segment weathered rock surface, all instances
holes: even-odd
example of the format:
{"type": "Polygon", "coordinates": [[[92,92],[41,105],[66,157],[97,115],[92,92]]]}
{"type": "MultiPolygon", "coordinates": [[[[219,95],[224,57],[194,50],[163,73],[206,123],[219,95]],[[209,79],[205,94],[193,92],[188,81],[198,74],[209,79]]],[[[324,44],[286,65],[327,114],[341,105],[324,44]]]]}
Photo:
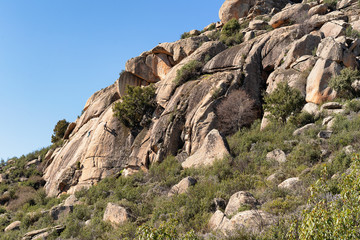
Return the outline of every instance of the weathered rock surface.
{"type": "Polygon", "coordinates": [[[255,4],[256,0],[226,0],[221,7],[219,11],[219,17],[221,21],[221,22],[225,23],[234,18],[237,19],[247,16],[249,11],[251,7],[255,4]]]}
{"type": "Polygon", "coordinates": [[[276,217],[270,214],[260,210],[247,210],[249,211],[244,211],[237,214],[228,221],[225,220],[220,226],[221,231],[226,235],[231,235],[237,231],[235,230],[240,230],[242,229],[248,231],[248,232],[259,233],[265,229],[268,226],[276,222],[276,217]]]}
{"type": "Polygon", "coordinates": [[[128,211],[123,207],[116,204],[110,203],[108,203],[104,213],[103,219],[104,221],[108,221],[113,224],[116,225],[122,224],[128,221],[129,221],[130,217],[128,211]]]}
{"type": "Polygon", "coordinates": [[[286,162],[287,158],[286,160],[286,154],[280,149],[276,149],[272,151],[268,153],[267,152],[266,159],[269,160],[274,160],[279,163],[283,163],[286,162]]]}
{"type": "Polygon", "coordinates": [[[243,191],[241,191],[236,193],[231,196],[225,210],[225,214],[228,216],[230,216],[237,213],[240,207],[248,207],[253,208],[260,204],[259,203],[251,193],[243,191]]]}
{"type": "Polygon", "coordinates": [[[328,37],[324,39],[323,39],[319,45],[317,50],[316,55],[326,60],[326,59],[338,62],[341,62],[343,58],[343,50],[341,45],[337,42],[335,40],[333,37],[328,37]]]}
{"type": "Polygon", "coordinates": [[[302,112],[307,112],[314,116],[317,116],[319,113],[319,108],[317,104],[312,103],[308,103],[306,104],[305,104],[302,110],[302,112]]]}
{"type": "Polygon", "coordinates": [[[229,154],[229,153],[222,137],[218,131],[218,130],[214,129],[213,130],[209,132],[209,133],[204,140],[202,146],[192,155],[183,162],[182,164],[182,168],[197,167],[205,165],[211,165],[216,159],[220,159],[229,154]]]}
{"type": "Polygon", "coordinates": [[[293,177],[295,178],[291,178],[287,179],[278,185],[279,188],[285,189],[291,191],[295,191],[302,187],[303,183],[302,182],[298,177],[293,177]]]}
{"type": "Polygon", "coordinates": [[[304,4],[300,3],[302,4],[295,4],[288,7],[284,9],[280,12],[274,15],[271,19],[269,23],[273,28],[278,28],[284,25],[285,24],[292,22],[299,22],[304,21],[307,15],[307,11],[311,8],[308,4],[304,4]],[[303,17],[303,19],[300,18],[303,17]]]}
{"type": "Polygon", "coordinates": [[[9,231],[18,230],[20,228],[21,222],[22,221],[15,221],[13,222],[7,226],[4,230],[5,232],[9,231]]]}
{"type": "Polygon", "coordinates": [[[308,124],[300,128],[295,130],[293,133],[294,136],[297,136],[302,134],[308,130],[315,127],[316,125],[313,123],[309,123],[311,124],[308,124]]]}
{"type": "Polygon", "coordinates": [[[345,27],[343,26],[345,22],[343,21],[331,21],[333,22],[328,22],[323,25],[320,29],[320,33],[321,31],[323,33],[325,37],[334,37],[334,38],[345,35],[345,27]]]}
{"type": "Polygon", "coordinates": [[[54,206],[50,211],[49,213],[53,220],[58,220],[62,218],[65,218],[68,214],[72,212],[73,208],[73,206],[57,205],[59,206],[54,206]]]}
{"type": "Polygon", "coordinates": [[[59,233],[65,229],[65,227],[61,225],[56,225],[58,226],[47,228],[45,228],[37,230],[31,231],[27,233],[23,236],[22,240],[29,240],[42,239],[46,239],[49,235],[55,231],[59,233]]]}
{"type": "Polygon", "coordinates": [[[310,73],[307,79],[306,92],[306,101],[318,104],[322,103],[322,102],[334,99],[337,93],[331,90],[328,86],[328,82],[331,77],[340,73],[342,67],[337,62],[323,59],[319,59],[310,73]]]}
{"type": "Polygon", "coordinates": [[[170,190],[168,194],[168,196],[171,196],[179,194],[186,193],[189,187],[194,186],[197,182],[197,180],[191,177],[187,177],[183,179],[179,182],[179,183],[173,186],[170,190]]]}

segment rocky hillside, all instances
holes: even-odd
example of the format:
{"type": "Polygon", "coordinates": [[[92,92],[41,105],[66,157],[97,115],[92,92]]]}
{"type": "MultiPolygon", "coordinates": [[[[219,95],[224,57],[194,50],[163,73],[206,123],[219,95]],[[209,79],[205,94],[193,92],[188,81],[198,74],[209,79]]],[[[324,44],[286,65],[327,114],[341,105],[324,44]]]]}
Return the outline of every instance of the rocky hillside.
{"type": "Polygon", "coordinates": [[[6,232],[1,239],[35,239],[40,236],[51,239],[112,239],[125,238],[152,239],[149,234],[169,234],[170,239],[243,239],[300,238],[319,237],[302,221],[311,215],[305,210],[317,205],[321,194],[332,194],[333,201],[344,192],[341,174],[357,166],[350,154],[357,152],[360,102],[355,98],[360,96],[360,75],[358,71],[360,56],[360,2],[351,0],[298,1],[282,0],[226,0],[219,11],[220,22],[210,24],[201,31],[195,30],[183,34],[181,39],[172,43],[162,43],[137,57],[128,60],[125,69],[115,83],[93,94],[86,103],[81,116],[67,127],[62,139],[50,147],[3,164],[0,177],[0,214],[0,229],[6,232]],[[319,179],[323,179],[328,189],[318,188],[319,196],[314,196],[309,187],[319,179]],[[328,171],[323,178],[321,172],[324,162],[328,171]]]}

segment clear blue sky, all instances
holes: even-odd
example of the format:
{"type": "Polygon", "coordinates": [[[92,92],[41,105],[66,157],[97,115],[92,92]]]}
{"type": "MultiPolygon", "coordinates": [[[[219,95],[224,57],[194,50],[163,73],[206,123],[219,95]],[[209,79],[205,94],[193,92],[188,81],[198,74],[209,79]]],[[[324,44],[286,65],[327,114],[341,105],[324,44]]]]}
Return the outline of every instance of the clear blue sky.
{"type": "Polygon", "coordinates": [[[28,153],[49,145],[53,129],[58,120],[75,121],[86,101],[94,92],[113,83],[125,65],[126,60],[152,48],[161,42],[177,41],[182,33],[194,29],[201,29],[212,22],[218,21],[218,11],[224,0],[184,0],[180,1],[162,0],[142,0],[134,1],[112,0],[0,0],[0,159],[6,159],[28,153]]]}

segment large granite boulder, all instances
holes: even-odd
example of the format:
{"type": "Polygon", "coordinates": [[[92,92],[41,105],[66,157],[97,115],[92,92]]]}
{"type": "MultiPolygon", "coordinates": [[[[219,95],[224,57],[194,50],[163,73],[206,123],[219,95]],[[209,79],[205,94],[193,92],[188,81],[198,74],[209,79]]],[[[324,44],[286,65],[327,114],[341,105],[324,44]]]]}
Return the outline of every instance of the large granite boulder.
{"type": "Polygon", "coordinates": [[[251,193],[243,191],[241,191],[236,193],[231,196],[225,210],[225,213],[228,217],[237,213],[241,207],[244,207],[255,208],[259,203],[251,193]]]}
{"type": "Polygon", "coordinates": [[[123,207],[113,203],[108,202],[110,203],[108,203],[103,216],[103,220],[106,221],[110,222],[111,224],[115,226],[121,224],[122,224],[130,220],[130,216],[128,211],[123,207]]]}
{"type": "Polygon", "coordinates": [[[210,131],[204,140],[202,146],[192,155],[183,162],[182,164],[182,168],[197,167],[205,165],[210,165],[217,159],[221,159],[225,156],[229,154],[229,152],[224,141],[224,140],[218,131],[219,130],[213,129],[214,130],[210,131]]]}

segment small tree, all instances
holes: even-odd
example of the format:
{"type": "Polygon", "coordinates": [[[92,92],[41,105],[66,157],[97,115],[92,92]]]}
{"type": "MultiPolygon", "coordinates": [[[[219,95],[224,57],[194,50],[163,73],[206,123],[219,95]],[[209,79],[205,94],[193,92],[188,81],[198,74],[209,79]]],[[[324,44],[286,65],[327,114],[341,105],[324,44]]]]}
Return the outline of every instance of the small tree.
{"type": "Polygon", "coordinates": [[[66,130],[69,124],[64,118],[63,120],[59,120],[55,126],[53,132],[54,130],[54,134],[51,137],[51,141],[52,143],[56,143],[57,142],[63,138],[66,130]]]}
{"type": "Polygon", "coordinates": [[[155,90],[156,90],[154,85],[152,85],[145,87],[132,86],[128,85],[126,91],[126,95],[123,96],[121,102],[116,102],[113,106],[114,117],[115,116],[126,126],[130,128],[139,128],[144,117],[144,116],[148,116],[152,114],[156,107],[155,94],[155,90]]]}
{"type": "Polygon", "coordinates": [[[201,70],[203,66],[204,65],[200,62],[195,60],[192,60],[179,69],[177,70],[177,74],[175,80],[174,78],[174,83],[178,86],[186,82],[187,81],[194,79],[200,75],[201,74],[201,70]]]}
{"type": "Polygon", "coordinates": [[[356,80],[360,80],[360,71],[352,69],[353,68],[345,68],[341,70],[340,74],[330,79],[329,83],[329,87],[333,89],[337,92],[337,96],[342,98],[349,99],[350,99],[359,95],[359,93],[351,86],[354,81],[356,80]]]}
{"type": "Polygon", "coordinates": [[[270,112],[271,116],[274,120],[279,120],[283,123],[285,123],[288,116],[294,114],[299,113],[303,106],[305,102],[304,98],[301,94],[299,90],[296,89],[289,86],[287,82],[282,82],[278,84],[276,89],[271,93],[265,95],[264,99],[265,103],[263,107],[265,111],[270,112]]]}
{"type": "Polygon", "coordinates": [[[257,112],[255,101],[249,97],[249,95],[243,90],[239,89],[231,92],[221,103],[217,106],[216,111],[218,118],[218,127],[221,132],[226,135],[229,135],[234,133],[244,126],[250,125],[258,116],[258,110],[257,112]]]}

